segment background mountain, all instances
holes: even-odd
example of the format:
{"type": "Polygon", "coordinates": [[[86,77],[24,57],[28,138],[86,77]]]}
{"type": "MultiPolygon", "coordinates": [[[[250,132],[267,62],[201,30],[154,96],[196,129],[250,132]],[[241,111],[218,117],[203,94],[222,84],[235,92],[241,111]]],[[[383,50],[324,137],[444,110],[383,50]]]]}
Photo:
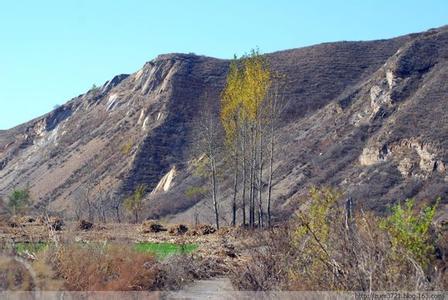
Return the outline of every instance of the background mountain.
{"type": "MultiPolygon", "coordinates": [[[[310,185],[337,185],[359,205],[381,211],[389,204],[409,197],[429,201],[448,195],[448,96],[448,26],[392,39],[363,42],[337,42],[267,54],[272,70],[286,75],[286,84],[279,94],[285,105],[277,135],[278,142],[275,163],[273,194],[276,217],[290,214],[298,204],[310,185]]],[[[207,178],[199,177],[194,166],[200,155],[197,148],[197,125],[200,120],[200,112],[206,109],[217,111],[230,61],[189,54],[167,54],[150,61],[134,74],[117,76],[103,85],[71,100],[48,114],[9,130],[0,131],[0,195],[4,198],[15,188],[29,185],[36,209],[47,209],[73,216],[80,204],[88,198],[108,213],[140,184],[145,184],[150,192],[145,200],[144,217],[190,222],[197,217],[202,222],[212,222],[211,203],[206,193],[188,193],[191,188],[205,185],[207,178]]],[[[231,176],[223,169],[220,175],[220,206],[225,220],[230,214],[231,176]]]]}

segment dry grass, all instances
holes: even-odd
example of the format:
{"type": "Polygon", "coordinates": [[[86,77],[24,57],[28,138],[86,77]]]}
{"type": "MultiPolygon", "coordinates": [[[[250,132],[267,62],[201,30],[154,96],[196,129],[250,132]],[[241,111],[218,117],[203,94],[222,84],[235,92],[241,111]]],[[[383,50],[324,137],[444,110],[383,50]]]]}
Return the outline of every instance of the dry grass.
{"type": "Polygon", "coordinates": [[[36,284],[32,275],[23,264],[16,260],[4,257],[0,257],[0,290],[24,291],[30,291],[34,289],[36,284]]]}
{"type": "MultiPolygon", "coordinates": [[[[236,263],[237,259],[227,256],[223,250],[223,240],[234,242],[231,231],[205,235],[189,236],[185,234],[179,235],[170,235],[167,231],[155,233],[143,233],[139,224],[105,224],[86,231],[78,229],[79,222],[69,223],[60,231],[56,231],[44,221],[45,224],[35,224],[12,228],[6,225],[0,229],[1,252],[10,260],[15,256],[21,257],[31,265],[34,281],[27,280],[30,273],[20,268],[14,268],[9,265],[1,265],[0,272],[10,273],[15,270],[17,279],[15,283],[3,277],[0,278],[0,283],[4,285],[3,289],[30,290],[36,289],[54,291],[62,290],[85,291],[130,291],[175,290],[196,279],[208,278],[228,273],[230,264],[236,263]],[[183,245],[192,243],[197,245],[197,249],[192,253],[177,253],[162,260],[155,258],[153,253],[139,252],[136,246],[140,243],[165,243],[183,245]],[[17,242],[11,244],[12,239],[17,242]]],[[[208,232],[213,230],[205,226],[200,226],[208,232]]]]}
{"type": "Polygon", "coordinates": [[[158,287],[157,276],[159,271],[153,255],[146,253],[140,253],[133,250],[132,247],[121,245],[75,244],[62,245],[59,249],[52,249],[48,254],[52,258],[51,261],[57,273],[65,282],[65,289],[70,290],[95,291],[109,291],[154,290],[158,287]]]}

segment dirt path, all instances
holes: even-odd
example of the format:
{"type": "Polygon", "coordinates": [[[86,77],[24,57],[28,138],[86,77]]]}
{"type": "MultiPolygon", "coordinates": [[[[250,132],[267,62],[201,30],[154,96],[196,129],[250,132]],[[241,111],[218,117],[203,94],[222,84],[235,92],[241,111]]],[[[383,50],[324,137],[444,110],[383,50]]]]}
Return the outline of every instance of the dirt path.
{"type": "Polygon", "coordinates": [[[223,277],[219,277],[206,280],[199,280],[187,285],[181,290],[177,292],[170,293],[168,298],[173,299],[223,299],[224,294],[227,292],[233,292],[235,291],[229,278],[223,277]]]}

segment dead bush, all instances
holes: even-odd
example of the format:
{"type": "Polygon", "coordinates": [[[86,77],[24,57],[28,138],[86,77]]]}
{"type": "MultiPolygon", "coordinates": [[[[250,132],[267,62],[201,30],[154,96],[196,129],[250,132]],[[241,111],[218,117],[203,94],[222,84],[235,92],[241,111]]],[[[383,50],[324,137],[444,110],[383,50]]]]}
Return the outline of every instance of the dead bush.
{"type": "Polygon", "coordinates": [[[228,274],[229,270],[221,259],[214,257],[200,257],[192,255],[175,255],[167,258],[167,259],[160,263],[160,272],[158,276],[158,281],[162,290],[177,290],[187,283],[196,280],[206,279],[217,276],[222,276],[228,274]]]}
{"type": "Polygon", "coordinates": [[[213,234],[217,231],[216,230],[213,226],[205,224],[200,224],[195,226],[190,230],[189,230],[187,234],[191,236],[197,236],[213,234]]]}
{"type": "Polygon", "coordinates": [[[66,244],[57,249],[53,249],[51,256],[53,259],[53,265],[59,276],[65,280],[65,288],[69,290],[80,291],[111,291],[152,290],[157,289],[158,284],[157,279],[158,269],[156,261],[151,254],[135,252],[131,246],[118,245],[78,244],[66,244]]]}
{"type": "Polygon", "coordinates": [[[24,264],[18,261],[11,257],[6,257],[2,256],[0,259],[0,291],[6,291],[4,290],[15,291],[29,291],[34,290],[35,286],[34,278],[30,272],[25,266],[24,264]]]}
{"type": "Polygon", "coordinates": [[[195,227],[197,228],[195,228],[199,233],[201,235],[205,235],[212,234],[216,232],[216,230],[213,226],[205,224],[201,224],[195,227]]]}
{"type": "Polygon", "coordinates": [[[18,222],[17,218],[13,217],[9,219],[7,223],[9,227],[15,228],[24,226],[19,222],[18,222]]]}
{"type": "Polygon", "coordinates": [[[29,223],[33,223],[36,222],[36,217],[32,216],[22,216],[18,218],[18,221],[23,224],[29,223]]]}
{"type": "Polygon", "coordinates": [[[186,225],[180,224],[176,224],[178,225],[174,225],[169,228],[168,233],[171,235],[183,235],[188,232],[188,227],[186,225]]]}
{"type": "Polygon", "coordinates": [[[82,230],[87,231],[92,229],[94,225],[93,223],[85,220],[81,220],[78,225],[78,229],[82,230]]]}
{"type": "Polygon", "coordinates": [[[32,216],[13,216],[9,218],[8,223],[7,221],[8,226],[15,228],[16,227],[22,227],[34,225],[42,225],[41,218],[32,216]]]}
{"type": "Polygon", "coordinates": [[[168,230],[161,224],[151,220],[147,220],[143,222],[141,226],[141,232],[146,233],[157,233],[168,230]]]}
{"type": "Polygon", "coordinates": [[[51,217],[47,218],[46,222],[49,228],[55,231],[59,231],[63,230],[64,222],[61,218],[57,217],[51,217]]]}
{"type": "Polygon", "coordinates": [[[249,259],[236,268],[231,271],[230,277],[234,286],[241,290],[259,291],[268,290],[278,290],[287,288],[289,267],[291,260],[294,256],[294,251],[290,244],[291,238],[291,233],[287,223],[284,226],[270,230],[258,232],[252,232],[253,241],[257,243],[246,244],[245,247],[250,254],[249,259]]]}

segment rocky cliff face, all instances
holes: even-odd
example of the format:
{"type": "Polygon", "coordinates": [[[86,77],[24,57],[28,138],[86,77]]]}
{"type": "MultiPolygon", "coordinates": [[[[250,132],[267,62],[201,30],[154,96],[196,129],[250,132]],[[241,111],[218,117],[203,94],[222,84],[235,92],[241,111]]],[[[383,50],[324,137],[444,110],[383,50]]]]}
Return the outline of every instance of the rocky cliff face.
{"type": "MultiPolygon", "coordinates": [[[[279,215],[291,213],[311,184],[338,186],[362,205],[380,210],[389,203],[409,197],[430,200],[448,194],[447,153],[448,117],[446,110],[448,86],[448,28],[441,28],[418,34],[414,34],[393,39],[367,42],[348,42],[332,43],[274,53],[267,55],[273,70],[287,76],[287,84],[280,94],[286,105],[279,130],[274,179],[275,212],[279,215]]],[[[0,195],[6,196],[13,188],[29,184],[38,209],[44,207],[69,214],[83,197],[101,194],[103,190],[114,191],[112,198],[121,199],[130,193],[140,184],[145,184],[152,193],[148,193],[145,215],[149,217],[167,217],[177,220],[190,221],[199,214],[201,221],[208,221],[211,214],[210,203],[205,195],[185,196],[188,187],[204,185],[204,179],[195,175],[191,163],[200,159],[195,150],[195,133],[199,112],[205,108],[217,110],[229,62],[202,56],[169,53],[158,57],[133,74],[116,76],[101,87],[75,98],[48,114],[12,129],[0,132],[0,195]]],[[[223,172],[220,193],[224,219],[230,211],[228,207],[231,182],[223,172]]]]}

